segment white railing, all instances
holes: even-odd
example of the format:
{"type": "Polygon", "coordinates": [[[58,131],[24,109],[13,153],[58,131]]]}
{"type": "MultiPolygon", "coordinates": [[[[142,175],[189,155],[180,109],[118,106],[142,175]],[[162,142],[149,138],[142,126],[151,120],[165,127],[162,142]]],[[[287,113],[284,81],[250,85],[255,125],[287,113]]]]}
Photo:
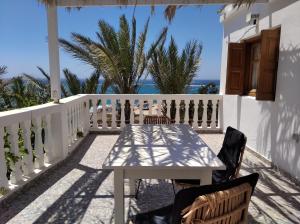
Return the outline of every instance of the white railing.
{"type": "Polygon", "coordinates": [[[222,95],[202,95],[198,94],[192,95],[129,95],[111,95],[89,94],[87,95],[77,95],[60,100],[59,104],[52,103],[0,113],[0,187],[15,189],[46,170],[53,165],[62,160],[73,150],[90,131],[98,131],[102,132],[119,131],[127,124],[143,124],[145,115],[165,115],[172,119],[172,123],[183,123],[190,124],[195,130],[212,131],[221,131],[222,117],[222,95]]]}
{"type": "Polygon", "coordinates": [[[123,127],[127,124],[142,124],[145,116],[148,115],[165,115],[172,119],[172,122],[176,124],[182,123],[189,124],[196,130],[215,131],[221,131],[222,129],[220,120],[222,119],[221,107],[222,99],[222,95],[202,94],[171,94],[169,95],[161,94],[142,95],[132,94],[112,95],[102,94],[86,95],[89,102],[90,114],[92,127],[91,130],[96,131],[112,131],[117,130],[123,127]]]}
{"type": "Polygon", "coordinates": [[[61,100],[60,104],[49,103],[42,105],[9,111],[0,113],[0,187],[13,189],[23,184],[51,166],[55,164],[66,157],[70,151],[72,151],[80,141],[84,135],[88,133],[89,129],[88,110],[85,111],[87,103],[84,96],[75,96],[61,100]]]}

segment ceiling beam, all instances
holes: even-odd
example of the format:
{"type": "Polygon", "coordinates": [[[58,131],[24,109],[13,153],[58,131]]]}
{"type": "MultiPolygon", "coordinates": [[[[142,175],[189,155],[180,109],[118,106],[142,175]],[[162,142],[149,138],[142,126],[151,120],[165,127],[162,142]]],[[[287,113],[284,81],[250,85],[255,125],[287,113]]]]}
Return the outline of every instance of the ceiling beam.
{"type": "MultiPolygon", "coordinates": [[[[126,0],[128,1],[122,0],[56,0],[57,4],[57,6],[66,7],[77,7],[98,6],[110,6],[131,5],[188,5],[207,4],[225,4],[234,3],[237,1],[235,0],[126,0]],[[124,2],[128,2],[125,5],[124,2]]],[[[255,2],[260,3],[266,3],[269,1],[267,0],[258,0],[255,2]]]]}

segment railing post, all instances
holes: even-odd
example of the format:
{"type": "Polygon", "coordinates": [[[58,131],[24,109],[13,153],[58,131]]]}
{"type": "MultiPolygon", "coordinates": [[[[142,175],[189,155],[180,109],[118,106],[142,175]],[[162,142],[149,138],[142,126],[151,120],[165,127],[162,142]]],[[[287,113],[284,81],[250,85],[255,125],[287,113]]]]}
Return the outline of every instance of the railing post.
{"type": "Polygon", "coordinates": [[[130,99],[130,124],[134,124],[134,102],[135,100],[134,99],[130,99]]]}
{"type": "Polygon", "coordinates": [[[0,187],[8,188],[8,180],[6,175],[7,171],[6,161],[5,156],[4,139],[4,129],[1,125],[0,128],[0,187]]]}
{"type": "Polygon", "coordinates": [[[120,127],[123,128],[125,127],[125,100],[124,99],[120,99],[120,102],[121,106],[120,104],[121,112],[121,122],[120,127]]]}
{"type": "Polygon", "coordinates": [[[45,116],[45,124],[46,124],[44,128],[45,130],[45,138],[44,142],[45,154],[45,160],[47,163],[51,163],[54,159],[56,155],[54,154],[52,146],[52,141],[55,141],[52,137],[51,117],[51,115],[49,114],[45,116]]]}
{"type": "Polygon", "coordinates": [[[116,99],[112,98],[114,99],[111,99],[112,113],[112,122],[111,126],[113,130],[117,129],[116,118],[116,99]]]}
{"type": "Polygon", "coordinates": [[[211,123],[210,125],[211,129],[216,129],[216,112],[217,106],[216,108],[217,100],[213,99],[211,100],[212,104],[212,112],[211,123]]]}
{"type": "Polygon", "coordinates": [[[157,115],[160,116],[161,116],[161,109],[162,99],[157,99],[157,115]]]}
{"type": "Polygon", "coordinates": [[[194,107],[193,122],[193,128],[196,130],[198,130],[199,127],[198,122],[198,112],[199,100],[194,99],[194,107]]]}
{"type": "Polygon", "coordinates": [[[184,122],[185,124],[189,124],[189,104],[190,100],[186,100],[188,99],[184,100],[185,110],[184,122]]]}
{"type": "Polygon", "coordinates": [[[7,130],[9,134],[9,141],[11,145],[10,151],[12,152],[15,157],[16,155],[17,161],[14,163],[10,162],[11,167],[12,169],[11,176],[10,181],[11,179],[11,183],[15,184],[22,180],[21,163],[21,159],[19,151],[18,140],[18,135],[19,125],[16,123],[13,124],[7,127],[7,130]]]}
{"type": "Polygon", "coordinates": [[[89,132],[90,128],[90,115],[89,104],[89,100],[87,100],[86,102],[85,100],[83,107],[85,108],[83,108],[84,124],[84,133],[87,134],[89,132]]]}
{"type": "Polygon", "coordinates": [[[23,130],[24,142],[24,146],[28,153],[25,157],[24,155],[24,160],[22,168],[25,175],[29,175],[29,174],[33,173],[34,166],[33,165],[33,156],[32,152],[31,135],[31,120],[26,120],[21,123],[21,129],[23,130]]]}
{"type": "Polygon", "coordinates": [[[93,101],[93,128],[96,129],[98,128],[97,117],[97,105],[98,99],[96,98],[97,99],[93,99],[92,103],[93,101]]]}
{"type": "Polygon", "coordinates": [[[40,168],[44,166],[44,156],[42,138],[42,121],[41,117],[37,117],[33,119],[35,134],[35,139],[34,148],[36,157],[35,160],[35,167],[39,169],[40,168]]]}
{"type": "Polygon", "coordinates": [[[143,124],[143,108],[144,100],[141,96],[139,99],[139,124],[143,124]]]}
{"type": "Polygon", "coordinates": [[[150,96],[151,99],[149,100],[148,101],[149,110],[148,115],[152,115],[152,110],[153,100],[150,96]]]}
{"type": "Polygon", "coordinates": [[[106,105],[106,99],[104,98],[102,98],[102,129],[106,129],[107,127],[107,120],[106,105]]]}
{"type": "Polygon", "coordinates": [[[176,99],[175,101],[176,107],[175,105],[176,109],[175,122],[177,124],[181,123],[180,122],[180,106],[181,100],[180,99],[176,99]]]}
{"type": "Polygon", "coordinates": [[[202,129],[206,129],[207,127],[207,112],[208,102],[207,98],[205,98],[202,100],[203,104],[203,108],[202,123],[202,129]]]}

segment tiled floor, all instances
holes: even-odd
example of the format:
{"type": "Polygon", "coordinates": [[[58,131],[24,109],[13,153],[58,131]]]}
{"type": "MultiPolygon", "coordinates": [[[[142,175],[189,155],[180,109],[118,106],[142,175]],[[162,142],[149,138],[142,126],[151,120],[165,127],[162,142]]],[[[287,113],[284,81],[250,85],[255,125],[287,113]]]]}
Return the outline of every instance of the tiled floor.
{"type": "MultiPolygon", "coordinates": [[[[108,171],[101,170],[101,166],[102,162],[118,137],[118,135],[98,135],[92,134],[87,137],[81,146],[64,164],[35,182],[29,189],[21,192],[11,203],[7,204],[4,208],[0,208],[0,223],[14,223],[18,224],[39,223],[114,223],[113,173],[108,171]]],[[[246,151],[243,164],[242,175],[249,173],[256,172],[260,172],[260,179],[253,197],[249,211],[249,223],[300,223],[300,187],[290,180],[277,172],[266,163],[250,153],[246,151]]],[[[171,184],[167,181],[148,180],[143,182],[139,199],[138,201],[133,198],[126,197],[126,214],[130,215],[141,211],[145,211],[160,207],[172,203],[174,197],[171,184]]],[[[217,153],[223,141],[223,135],[219,134],[206,134],[201,136],[210,146],[217,153]]],[[[125,194],[129,189],[125,187],[125,194]]]]}

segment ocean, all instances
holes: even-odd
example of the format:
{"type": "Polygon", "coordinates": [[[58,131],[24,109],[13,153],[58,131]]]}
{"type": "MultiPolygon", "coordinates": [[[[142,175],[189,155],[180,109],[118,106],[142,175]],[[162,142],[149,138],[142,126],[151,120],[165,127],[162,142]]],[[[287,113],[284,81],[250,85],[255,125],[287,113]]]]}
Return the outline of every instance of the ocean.
{"type": "MultiPolygon", "coordinates": [[[[194,80],[191,84],[187,90],[187,94],[197,94],[200,87],[205,85],[209,83],[215,83],[216,87],[219,89],[220,84],[220,80],[194,80]]],[[[141,85],[140,89],[139,90],[139,94],[158,94],[161,92],[156,87],[152,80],[145,80],[141,85]]],[[[113,94],[113,90],[110,88],[109,88],[106,93],[109,94],[113,94]]],[[[99,87],[99,89],[101,85],[103,81],[104,80],[100,80],[99,87]]]]}

